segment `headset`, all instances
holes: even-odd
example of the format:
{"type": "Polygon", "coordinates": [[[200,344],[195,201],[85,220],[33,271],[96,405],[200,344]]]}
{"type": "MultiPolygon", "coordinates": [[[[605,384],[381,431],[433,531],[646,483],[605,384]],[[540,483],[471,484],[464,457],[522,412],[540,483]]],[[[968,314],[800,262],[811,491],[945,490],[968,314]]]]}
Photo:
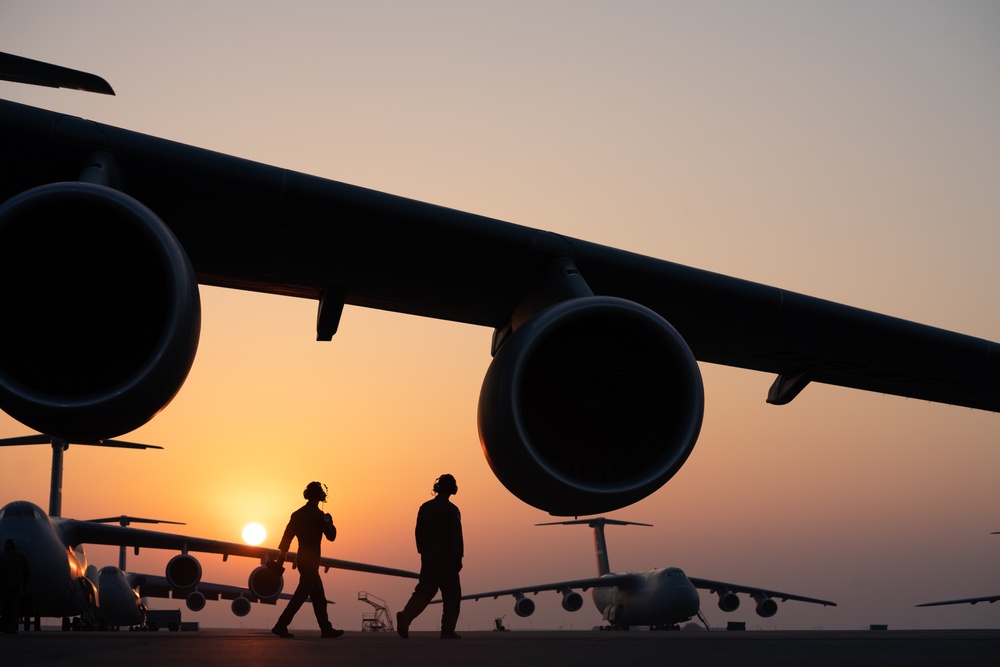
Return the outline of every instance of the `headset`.
{"type": "Polygon", "coordinates": [[[456,480],[451,474],[444,474],[437,478],[433,487],[433,492],[436,494],[446,493],[453,494],[457,493],[458,489],[456,480]]]}
{"type": "Polygon", "coordinates": [[[317,481],[313,481],[307,485],[303,492],[303,497],[308,500],[316,500],[320,502],[326,502],[328,494],[328,486],[317,481]]]}

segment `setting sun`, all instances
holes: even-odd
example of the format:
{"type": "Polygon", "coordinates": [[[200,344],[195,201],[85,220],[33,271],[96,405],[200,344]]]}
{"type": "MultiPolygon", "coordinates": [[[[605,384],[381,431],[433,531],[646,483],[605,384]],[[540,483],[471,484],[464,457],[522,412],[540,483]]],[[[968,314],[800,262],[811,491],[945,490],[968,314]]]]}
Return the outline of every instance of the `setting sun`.
{"type": "Polygon", "coordinates": [[[266,538],[266,530],[260,523],[250,523],[245,526],[242,533],[242,536],[245,542],[251,545],[260,545],[266,538]]]}

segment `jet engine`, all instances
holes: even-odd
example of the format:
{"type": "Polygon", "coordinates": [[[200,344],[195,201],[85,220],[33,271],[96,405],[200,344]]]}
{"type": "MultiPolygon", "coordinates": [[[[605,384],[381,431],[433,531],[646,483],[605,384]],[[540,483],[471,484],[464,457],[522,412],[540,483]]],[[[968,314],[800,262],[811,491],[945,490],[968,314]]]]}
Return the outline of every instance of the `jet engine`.
{"type": "Polygon", "coordinates": [[[517,616],[522,617],[527,617],[532,615],[535,610],[535,602],[523,596],[523,594],[515,595],[516,599],[514,610],[517,616]]]}
{"type": "Polygon", "coordinates": [[[170,559],[167,564],[165,574],[166,579],[172,588],[184,590],[194,588],[200,581],[202,574],[202,569],[198,560],[193,556],[186,554],[178,554],[170,559]]]}
{"type": "Polygon", "coordinates": [[[480,397],[478,417],[481,442],[491,469],[507,489],[526,503],[559,517],[604,513],[632,504],[657,490],[680,469],[695,445],[703,419],[704,393],[700,370],[686,342],[666,320],[642,305],[615,297],[588,296],[562,301],[543,310],[522,323],[500,347],[486,375],[480,397]]]}
{"type": "Polygon", "coordinates": [[[759,594],[754,596],[756,602],[756,606],[755,610],[758,615],[765,618],[769,618],[775,615],[777,608],[777,603],[771,598],[763,594],[759,594]]]}
{"type": "Polygon", "coordinates": [[[283,577],[272,569],[262,565],[255,568],[250,574],[248,580],[248,586],[251,592],[256,596],[263,599],[272,599],[277,597],[281,592],[283,588],[283,577]]]}
{"type": "Polygon", "coordinates": [[[740,604],[740,599],[735,593],[727,589],[722,589],[718,591],[718,607],[725,612],[732,612],[739,608],[740,604]]]}
{"type": "Polygon", "coordinates": [[[233,599],[231,605],[231,609],[233,614],[238,617],[245,617],[250,613],[252,604],[249,599],[245,598],[242,595],[233,599]]]}
{"type": "Polygon", "coordinates": [[[196,612],[201,611],[206,605],[206,596],[199,591],[193,591],[186,596],[186,605],[189,610],[196,612]]]}
{"type": "Polygon", "coordinates": [[[0,206],[0,384],[0,408],[34,430],[76,441],[94,441],[132,431],[148,421],[172,399],[186,378],[196,352],[200,326],[200,304],[197,281],[188,257],[170,229],[149,208],[116,189],[91,183],[61,182],[37,187],[17,195],[0,206]]]}
{"type": "Polygon", "coordinates": [[[563,592],[562,603],[563,610],[573,612],[580,610],[583,605],[583,596],[578,592],[569,590],[563,592]]]}

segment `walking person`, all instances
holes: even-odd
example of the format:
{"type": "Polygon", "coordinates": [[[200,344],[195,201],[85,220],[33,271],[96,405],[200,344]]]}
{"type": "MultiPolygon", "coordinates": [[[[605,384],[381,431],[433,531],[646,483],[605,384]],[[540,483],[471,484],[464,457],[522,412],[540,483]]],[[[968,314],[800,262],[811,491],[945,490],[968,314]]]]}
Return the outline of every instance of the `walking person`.
{"type": "Polygon", "coordinates": [[[464,548],[460,511],[449,499],[458,492],[457,482],[451,474],[444,474],[437,479],[433,487],[434,498],[422,504],[418,512],[415,531],[416,545],[421,557],[421,565],[418,582],[412,595],[402,611],[398,612],[396,617],[398,634],[405,639],[409,637],[409,625],[426,607],[440,589],[442,600],[441,639],[460,639],[455,630],[460,610],[461,588],[460,577],[464,548]]]}
{"type": "Polygon", "coordinates": [[[0,632],[11,634],[17,633],[20,614],[25,585],[30,577],[30,566],[27,557],[17,549],[13,539],[7,539],[4,546],[4,550],[0,555],[0,632]]]}
{"type": "Polygon", "coordinates": [[[343,630],[333,628],[328,617],[327,602],[322,580],[319,573],[321,541],[323,537],[332,542],[336,536],[336,529],[329,514],[319,508],[319,503],[327,501],[327,493],[324,485],[315,481],[308,484],[303,493],[306,503],[292,514],[279,544],[278,563],[283,563],[294,536],[298,541],[298,549],[296,557],[296,566],[299,572],[299,584],[271,632],[282,638],[293,638],[293,634],[288,631],[288,626],[307,598],[311,598],[313,608],[323,638],[337,638],[344,634],[343,630]]]}

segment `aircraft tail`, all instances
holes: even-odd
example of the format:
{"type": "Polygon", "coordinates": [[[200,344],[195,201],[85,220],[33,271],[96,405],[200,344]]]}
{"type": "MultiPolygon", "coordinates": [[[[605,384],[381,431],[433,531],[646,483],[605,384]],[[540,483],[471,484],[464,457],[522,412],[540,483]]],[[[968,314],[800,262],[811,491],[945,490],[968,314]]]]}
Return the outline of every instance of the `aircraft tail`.
{"type": "MultiPolygon", "coordinates": [[[[66,439],[44,434],[34,434],[30,435],[0,439],[0,446],[17,446],[43,444],[51,444],[52,450],[52,459],[49,508],[48,513],[50,517],[61,517],[61,509],[63,464],[64,453],[71,443],[66,439]]],[[[159,446],[135,443],[118,440],[109,439],[93,442],[72,442],[82,445],[134,449],[164,449],[159,446]]]]}
{"type": "Polygon", "coordinates": [[[610,573],[609,561],[604,530],[604,525],[625,525],[652,526],[652,524],[641,523],[596,517],[596,518],[535,524],[539,526],[556,525],[572,525],[585,524],[594,529],[595,547],[599,577],[610,573]]]}

